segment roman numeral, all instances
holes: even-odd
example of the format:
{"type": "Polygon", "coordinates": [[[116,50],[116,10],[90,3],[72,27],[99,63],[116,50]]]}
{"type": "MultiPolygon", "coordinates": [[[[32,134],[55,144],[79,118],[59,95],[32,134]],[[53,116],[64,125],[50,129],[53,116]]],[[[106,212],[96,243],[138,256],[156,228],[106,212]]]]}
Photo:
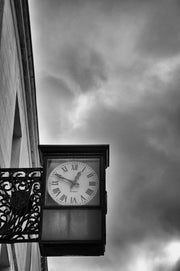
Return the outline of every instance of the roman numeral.
{"type": "Polygon", "coordinates": [[[93,192],[93,190],[88,188],[86,192],[87,196],[88,194],[90,197],[93,192]]]}
{"type": "Polygon", "coordinates": [[[87,167],[84,167],[81,172],[83,172],[86,168],[87,167]]]}
{"type": "Polygon", "coordinates": [[[77,170],[78,168],[78,164],[72,164],[72,170],[77,170]]]}
{"type": "Polygon", "coordinates": [[[71,197],[70,202],[71,204],[75,204],[73,203],[77,204],[77,201],[75,197],[71,197]]]}
{"type": "Polygon", "coordinates": [[[92,171],[91,173],[87,175],[88,178],[92,177],[94,174],[92,171]]]}
{"type": "Polygon", "coordinates": [[[89,184],[89,186],[96,186],[96,182],[94,181],[90,181],[89,184]]]}
{"type": "Polygon", "coordinates": [[[58,181],[53,180],[52,183],[52,185],[58,185],[58,181]]]}
{"type": "Polygon", "coordinates": [[[87,199],[81,195],[81,201],[83,202],[87,201],[87,199]]]}
{"type": "Polygon", "coordinates": [[[64,193],[60,198],[60,200],[66,202],[67,201],[67,197],[64,193]]]}
{"type": "Polygon", "coordinates": [[[55,195],[56,193],[56,198],[61,192],[59,188],[55,188],[52,190],[55,195]]]}
{"type": "Polygon", "coordinates": [[[65,172],[69,171],[68,170],[66,166],[65,166],[61,168],[63,169],[62,170],[65,172]]]}

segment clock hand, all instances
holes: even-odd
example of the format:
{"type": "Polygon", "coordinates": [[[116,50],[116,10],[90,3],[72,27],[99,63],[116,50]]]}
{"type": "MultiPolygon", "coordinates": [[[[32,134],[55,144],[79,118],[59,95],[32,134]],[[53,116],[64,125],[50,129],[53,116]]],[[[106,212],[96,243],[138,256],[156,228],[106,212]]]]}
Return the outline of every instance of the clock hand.
{"type": "Polygon", "coordinates": [[[70,182],[72,185],[73,181],[69,179],[64,177],[61,175],[57,173],[55,173],[55,176],[63,180],[70,182]]]}
{"type": "Polygon", "coordinates": [[[71,188],[75,185],[79,184],[78,185],[80,184],[78,183],[77,182],[80,177],[82,172],[80,170],[76,175],[73,181],[72,180],[71,188]]]}

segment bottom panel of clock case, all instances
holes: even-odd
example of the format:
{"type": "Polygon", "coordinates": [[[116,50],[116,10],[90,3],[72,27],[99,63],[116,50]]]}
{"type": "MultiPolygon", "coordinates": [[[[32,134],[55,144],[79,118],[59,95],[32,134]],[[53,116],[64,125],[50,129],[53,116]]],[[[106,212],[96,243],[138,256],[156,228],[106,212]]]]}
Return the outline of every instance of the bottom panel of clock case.
{"type": "Polygon", "coordinates": [[[105,245],[102,243],[95,243],[91,244],[87,243],[66,244],[48,243],[41,243],[40,246],[40,251],[42,256],[51,256],[49,257],[56,256],[103,256],[105,251],[105,245]]]}
{"type": "Polygon", "coordinates": [[[43,211],[42,232],[41,240],[45,241],[49,241],[64,240],[62,241],[71,240],[102,240],[102,217],[101,210],[82,209],[78,209],[50,210],[48,209],[43,211]]]}

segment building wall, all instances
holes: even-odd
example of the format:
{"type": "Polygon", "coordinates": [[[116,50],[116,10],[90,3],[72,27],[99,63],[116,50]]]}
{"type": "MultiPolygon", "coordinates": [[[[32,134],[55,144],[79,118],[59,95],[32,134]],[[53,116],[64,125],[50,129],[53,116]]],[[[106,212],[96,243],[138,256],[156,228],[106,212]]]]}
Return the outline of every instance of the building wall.
{"type": "Polygon", "coordinates": [[[16,31],[15,18],[13,22],[13,16],[11,8],[10,0],[6,0],[4,3],[4,11],[3,16],[1,36],[0,63],[0,80],[1,84],[0,99],[0,127],[1,135],[0,139],[1,157],[1,166],[11,167],[11,156],[12,142],[14,122],[15,112],[15,106],[19,106],[20,123],[22,132],[21,141],[21,150],[20,157],[19,166],[27,166],[31,165],[31,158],[27,120],[27,110],[25,100],[25,92],[23,80],[23,75],[21,61],[22,63],[21,56],[18,44],[18,39],[16,31]]]}
{"type": "MultiPolygon", "coordinates": [[[[38,144],[38,130],[36,105],[35,84],[33,65],[32,51],[30,35],[30,26],[28,14],[28,7],[27,0],[0,0],[0,167],[39,167],[38,144]]],[[[0,245],[0,270],[5,271],[36,271],[41,270],[41,259],[38,244],[34,243],[20,243],[9,245],[0,245]]]]}

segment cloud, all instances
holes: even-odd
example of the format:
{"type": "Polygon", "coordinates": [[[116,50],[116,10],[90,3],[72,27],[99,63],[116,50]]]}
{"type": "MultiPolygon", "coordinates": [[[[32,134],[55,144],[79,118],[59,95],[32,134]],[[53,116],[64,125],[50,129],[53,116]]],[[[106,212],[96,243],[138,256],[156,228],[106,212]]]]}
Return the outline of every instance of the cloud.
{"type": "Polygon", "coordinates": [[[144,95],[140,102],[130,109],[128,105],[121,110],[121,99],[119,103],[120,110],[115,110],[109,106],[99,97],[90,109],[87,115],[81,112],[83,116],[86,115],[85,122],[86,126],[76,126],[70,133],[66,133],[66,140],[73,138],[74,142],[110,143],[112,155],[111,160],[110,173],[107,180],[109,202],[108,215],[109,235],[111,240],[118,250],[135,243],[141,243],[145,238],[149,243],[151,239],[164,240],[168,241],[172,235],[179,236],[179,230],[180,226],[179,217],[180,208],[179,191],[180,187],[179,180],[180,176],[179,165],[179,139],[180,135],[179,124],[179,108],[180,94],[178,86],[179,80],[174,72],[174,78],[167,84],[160,85],[163,91],[150,91],[144,95]]]}
{"type": "Polygon", "coordinates": [[[96,51],[80,43],[80,44],[67,46],[61,50],[61,61],[63,62],[63,66],[67,73],[68,78],[74,82],[80,89],[83,92],[97,88],[99,84],[100,84],[104,81],[106,81],[106,70],[104,61],[100,54],[96,51]]]}
{"type": "Polygon", "coordinates": [[[67,109],[72,107],[73,100],[74,98],[74,94],[67,82],[63,78],[52,75],[47,73],[44,73],[38,78],[37,87],[39,89],[38,96],[38,113],[40,125],[40,134],[46,136],[42,137],[42,141],[45,141],[52,137],[61,131],[66,129],[67,121],[67,114],[64,115],[64,113],[67,109]],[[63,114],[64,116],[63,118],[59,117],[63,114]]]}
{"type": "MultiPolygon", "coordinates": [[[[79,270],[161,271],[175,271],[179,270],[178,256],[172,263],[168,257],[168,248],[174,239],[179,242],[180,232],[180,200],[179,196],[180,186],[180,172],[179,168],[180,150],[179,140],[180,136],[180,93],[179,89],[180,83],[179,74],[180,70],[179,1],[143,1],[139,0],[101,1],[38,1],[38,10],[34,12],[40,15],[33,20],[36,21],[35,38],[36,47],[35,51],[38,104],[40,120],[41,142],[48,143],[64,144],[89,143],[110,143],[110,167],[107,172],[108,207],[107,224],[107,244],[106,257],[99,259],[89,258],[63,259],[61,263],[68,269],[79,270]]],[[[54,264],[57,271],[59,263],[57,259],[54,264]]]]}
{"type": "Polygon", "coordinates": [[[173,268],[172,271],[179,271],[180,269],[180,259],[173,268]]]}
{"type": "Polygon", "coordinates": [[[157,1],[159,2],[152,1],[151,9],[147,17],[146,25],[145,23],[144,27],[144,31],[141,33],[137,47],[140,53],[150,57],[157,58],[171,57],[175,55],[179,54],[180,38],[180,9],[179,2],[175,0],[170,2],[168,1],[157,1]]]}

